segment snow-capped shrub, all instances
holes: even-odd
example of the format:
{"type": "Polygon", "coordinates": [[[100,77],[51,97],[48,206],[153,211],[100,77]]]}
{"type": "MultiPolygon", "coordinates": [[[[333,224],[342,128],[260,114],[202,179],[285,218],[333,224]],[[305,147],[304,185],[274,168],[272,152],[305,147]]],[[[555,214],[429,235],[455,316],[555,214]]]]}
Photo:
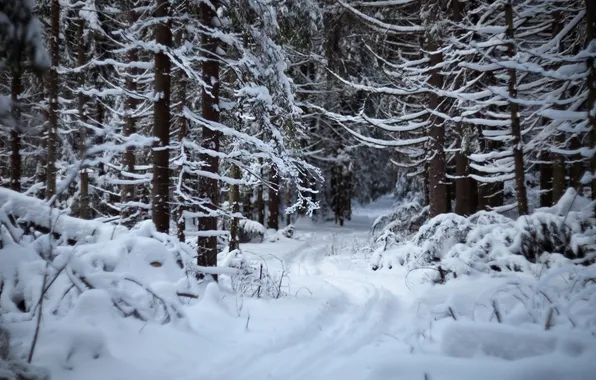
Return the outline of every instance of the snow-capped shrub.
{"type": "Polygon", "coordinates": [[[382,236],[387,236],[386,232],[391,231],[397,239],[401,240],[416,232],[421,225],[428,219],[428,207],[423,206],[424,202],[420,193],[408,193],[400,202],[395,205],[393,210],[389,213],[379,217],[372,223],[371,232],[376,239],[382,236]]]}
{"type": "Polygon", "coordinates": [[[220,266],[238,269],[237,274],[224,277],[229,277],[230,285],[234,292],[250,297],[277,298],[285,295],[282,288],[282,284],[285,273],[283,272],[276,276],[269,272],[265,260],[250,260],[239,250],[235,250],[227,253],[220,266]]]}
{"type": "Polygon", "coordinates": [[[16,358],[11,351],[9,332],[0,326],[0,379],[7,380],[49,380],[50,376],[48,372],[40,367],[34,366],[16,358]]]}
{"type": "Polygon", "coordinates": [[[266,230],[264,226],[258,222],[248,219],[240,219],[238,227],[238,235],[240,243],[252,243],[263,242],[266,230]]]}
{"type": "Polygon", "coordinates": [[[411,269],[430,267],[437,268],[441,280],[460,274],[466,274],[476,271],[484,272],[497,271],[528,271],[533,264],[545,264],[549,266],[558,266],[565,262],[580,263],[592,263],[596,257],[596,221],[593,216],[594,203],[578,195],[573,188],[569,190],[554,207],[537,209],[530,215],[512,219],[494,212],[481,211],[469,217],[464,217],[454,214],[443,214],[431,219],[409,240],[398,244],[379,244],[371,260],[373,269],[403,265],[411,269]]]}

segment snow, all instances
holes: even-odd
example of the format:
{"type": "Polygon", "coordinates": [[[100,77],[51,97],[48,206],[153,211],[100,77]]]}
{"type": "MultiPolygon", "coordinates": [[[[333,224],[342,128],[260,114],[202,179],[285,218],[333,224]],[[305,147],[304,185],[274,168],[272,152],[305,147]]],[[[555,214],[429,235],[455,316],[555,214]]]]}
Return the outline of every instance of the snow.
{"type": "MultiPolygon", "coordinates": [[[[372,223],[393,208],[394,198],[387,196],[370,205],[353,209],[353,218],[343,227],[298,219],[291,239],[279,232],[275,238],[241,245],[241,252],[220,254],[220,264],[241,269],[263,266],[270,278],[281,285],[284,296],[251,296],[247,292],[231,290],[235,283],[221,270],[220,285],[210,282],[185,292],[198,292],[198,301],[175,296],[189,280],[176,261],[175,251],[187,259],[192,252],[157,233],[149,222],[115,238],[78,245],[74,254],[72,247],[57,247],[55,266],[68,264],[95,277],[97,287],[70,299],[71,305],[51,314],[51,308],[66,281],[60,281],[49,293],[33,363],[48,368],[54,379],[234,380],[251,379],[429,379],[436,380],[489,379],[537,380],[592,379],[596,369],[596,284],[594,267],[555,267],[536,273],[470,274],[437,285],[425,280],[428,273],[396,265],[392,270],[371,271],[369,239],[372,223]],[[147,292],[124,287],[123,278],[135,278],[168,302],[170,310],[179,310],[179,317],[165,324],[158,318],[143,321],[130,317],[124,319],[113,305],[115,294],[127,295],[130,304],[151,306],[147,292]]],[[[36,287],[43,270],[34,248],[43,244],[4,244],[0,254],[4,281],[8,272],[26,270],[36,287]],[[11,252],[12,270],[4,269],[5,257],[11,252]]],[[[35,323],[33,319],[2,319],[12,333],[16,353],[28,354],[35,323]]],[[[543,215],[569,205],[571,194],[552,210],[542,210],[543,215]]],[[[577,213],[588,205],[578,204],[577,213]]],[[[262,233],[262,225],[252,226],[262,233]]]]}

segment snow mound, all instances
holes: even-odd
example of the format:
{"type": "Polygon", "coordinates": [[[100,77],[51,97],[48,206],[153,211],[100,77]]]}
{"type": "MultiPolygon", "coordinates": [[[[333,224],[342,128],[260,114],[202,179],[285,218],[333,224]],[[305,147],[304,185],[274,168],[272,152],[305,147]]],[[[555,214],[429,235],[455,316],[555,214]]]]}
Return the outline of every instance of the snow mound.
{"type": "Polygon", "coordinates": [[[391,240],[385,239],[377,248],[371,259],[372,269],[391,268],[396,265],[402,265],[409,269],[433,268],[437,269],[441,281],[459,274],[470,274],[475,272],[530,271],[535,265],[560,266],[569,263],[583,264],[593,262],[596,257],[596,221],[593,214],[595,203],[580,196],[571,187],[555,206],[548,208],[540,208],[530,215],[522,216],[515,220],[493,212],[481,211],[469,217],[464,217],[454,214],[444,214],[433,218],[423,225],[413,237],[405,241],[391,240]]]}

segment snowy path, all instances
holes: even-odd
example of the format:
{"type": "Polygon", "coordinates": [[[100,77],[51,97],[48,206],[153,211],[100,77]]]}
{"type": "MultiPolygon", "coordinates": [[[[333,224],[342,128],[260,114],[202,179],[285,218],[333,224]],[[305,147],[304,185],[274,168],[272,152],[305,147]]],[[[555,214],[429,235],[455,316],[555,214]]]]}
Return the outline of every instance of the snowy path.
{"type": "MultiPolygon", "coordinates": [[[[557,345],[541,344],[546,338],[537,335],[538,348],[531,344],[520,355],[525,360],[504,360],[510,350],[519,350],[516,339],[522,330],[500,329],[492,325],[482,330],[488,341],[476,340],[462,328],[447,330],[453,321],[445,317],[446,303],[462,311],[481,309],[478,304],[496,280],[486,278],[481,281],[463,280],[441,287],[426,285],[406,286],[405,273],[401,267],[372,273],[367,262],[367,253],[361,249],[367,244],[369,227],[375,218],[391,208],[391,198],[383,198],[366,208],[355,210],[353,219],[342,228],[330,224],[318,225],[303,220],[297,224],[297,238],[242,246],[244,252],[265,257],[269,266],[286,269],[289,282],[289,295],[277,300],[243,299],[210,286],[202,301],[187,309],[190,326],[161,326],[116,318],[92,320],[94,328],[106,339],[108,354],[98,360],[81,358],[78,365],[69,369],[51,361],[52,355],[40,353],[41,363],[51,367],[57,380],[121,379],[126,380],[334,380],[424,380],[501,379],[516,380],[593,379],[596,372],[595,351],[581,340],[571,342],[574,349],[560,349],[557,345]],[[501,342],[478,355],[467,355],[467,347],[488,342],[501,342]],[[445,331],[458,338],[442,341],[445,331]]],[[[535,342],[531,334],[527,341],[535,342]]]]}

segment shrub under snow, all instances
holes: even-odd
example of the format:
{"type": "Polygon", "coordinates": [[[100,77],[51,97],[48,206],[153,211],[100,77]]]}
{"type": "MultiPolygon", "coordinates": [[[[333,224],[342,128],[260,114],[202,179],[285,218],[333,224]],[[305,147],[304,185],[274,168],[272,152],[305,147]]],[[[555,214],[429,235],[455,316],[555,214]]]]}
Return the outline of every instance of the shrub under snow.
{"type": "Polygon", "coordinates": [[[595,204],[577,194],[573,189],[569,189],[556,206],[548,208],[539,208],[530,215],[512,219],[494,212],[481,211],[469,217],[464,217],[453,214],[444,214],[433,218],[423,225],[413,237],[404,242],[392,241],[383,241],[376,250],[371,262],[373,269],[403,265],[410,269],[416,269],[429,267],[440,268],[441,281],[447,275],[454,276],[476,272],[505,271],[528,271],[534,264],[559,265],[566,263],[592,263],[596,257],[596,221],[593,214],[595,204]]]}

